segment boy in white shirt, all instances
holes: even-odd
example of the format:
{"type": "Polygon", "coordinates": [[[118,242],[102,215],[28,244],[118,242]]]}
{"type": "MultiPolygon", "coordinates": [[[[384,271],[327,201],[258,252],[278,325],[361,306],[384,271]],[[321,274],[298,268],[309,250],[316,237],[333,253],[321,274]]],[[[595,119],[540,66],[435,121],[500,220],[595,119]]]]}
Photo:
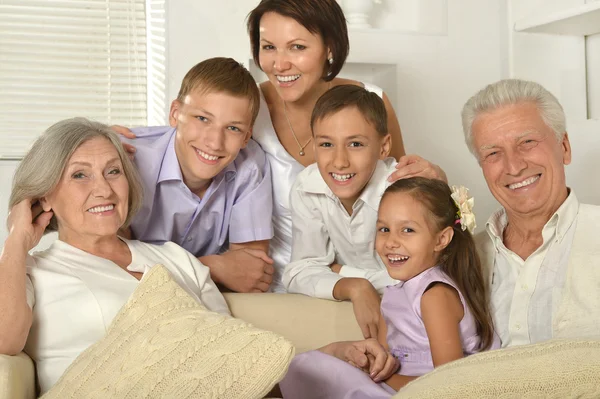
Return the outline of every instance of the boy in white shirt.
{"type": "Polygon", "coordinates": [[[389,184],[387,178],[395,169],[396,161],[392,158],[386,158],[390,151],[391,139],[387,131],[387,115],[384,103],[378,95],[355,85],[340,85],[326,92],[316,103],[311,119],[316,161],[299,174],[291,190],[290,197],[293,225],[292,261],[286,268],[282,280],[289,293],[299,293],[320,298],[352,301],[356,317],[365,338],[377,337],[380,297],[377,291],[399,282],[390,277],[374,250],[377,215],[380,199],[389,184]]]}

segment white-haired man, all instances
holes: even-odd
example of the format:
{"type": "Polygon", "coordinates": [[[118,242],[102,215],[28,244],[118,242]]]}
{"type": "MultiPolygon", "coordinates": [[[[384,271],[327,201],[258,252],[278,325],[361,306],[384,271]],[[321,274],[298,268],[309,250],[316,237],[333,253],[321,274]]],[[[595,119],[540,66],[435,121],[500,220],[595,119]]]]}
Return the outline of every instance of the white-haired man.
{"type": "Polygon", "coordinates": [[[596,230],[600,223],[600,206],[580,204],[573,191],[567,187],[564,167],[571,162],[571,148],[565,125],[565,117],[562,107],[553,95],[537,83],[513,79],[508,79],[489,85],[466,102],[462,113],[463,127],[467,144],[478,160],[489,188],[502,208],[491,216],[486,225],[486,231],[478,236],[483,263],[490,272],[492,310],[496,329],[501,338],[503,347],[540,342],[551,338],[568,337],[600,336],[600,240],[596,230]]]}

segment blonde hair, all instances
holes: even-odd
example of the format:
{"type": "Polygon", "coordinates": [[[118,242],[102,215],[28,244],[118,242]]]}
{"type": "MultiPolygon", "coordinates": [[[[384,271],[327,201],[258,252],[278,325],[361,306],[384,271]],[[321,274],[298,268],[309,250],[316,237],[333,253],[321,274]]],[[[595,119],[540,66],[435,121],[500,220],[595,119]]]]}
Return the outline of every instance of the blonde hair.
{"type": "Polygon", "coordinates": [[[561,141],[566,130],[566,118],[562,107],[556,97],[542,86],[535,82],[516,79],[505,79],[489,85],[472,96],[465,104],[462,111],[462,122],[465,141],[470,151],[477,156],[473,141],[472,125],[475,119],[482,113],[492,111],[503,106],[524,103],[532,103],[536,105],[542,119],[555,133],[557,140],[561,141]]]}
{"type": "MultiPolygon", "coordinates": [[[[75,150],[88,140],[98,137],[102,137],[110,141],[115,147],[123,166],[123,171],[129,185],[128,214],[123,226],[128,226],[136,212],[141,208],[143,191],[139,176],[135,167],[128,157],[116,133],[111,130],[108,125],[82,118],[74,118],[61,121],[48,128],[34,143],[32,147],[18,166],[14,176],[11,194],[9,201],[9,209],[26,198],[39,199],[51,193],[58,185],[68,162],[75,150]]],[[[56,231],[58,227],[56,216],[53,216],[45,232],[56,231]]]]}

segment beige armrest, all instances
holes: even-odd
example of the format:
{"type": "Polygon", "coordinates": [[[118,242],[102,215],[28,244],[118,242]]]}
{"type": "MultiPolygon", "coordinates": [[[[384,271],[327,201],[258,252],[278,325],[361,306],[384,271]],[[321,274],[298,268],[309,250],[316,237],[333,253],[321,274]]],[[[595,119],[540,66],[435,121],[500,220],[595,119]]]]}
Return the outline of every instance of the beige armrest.
{"type": "Polygon", "coordinates": [[[256,294],[224,293],[225,298],[234,317],[242,319],[260,328],[276,332],[290,340],[296,346],[296,354],[321,347],[335,341],[357,340],[364,339],[355,318],[351,302],[339,302],[314,298],[297,294],[276,294],[272,293],[256,294]]]}
{"type": "Polygon", "coordinates": [[[0,399],[10,399],[21,398],[26,399],[35,398],[35,371],[33,361],[22,351],[19,355],[15,356],[0,355],[0,399]]]}

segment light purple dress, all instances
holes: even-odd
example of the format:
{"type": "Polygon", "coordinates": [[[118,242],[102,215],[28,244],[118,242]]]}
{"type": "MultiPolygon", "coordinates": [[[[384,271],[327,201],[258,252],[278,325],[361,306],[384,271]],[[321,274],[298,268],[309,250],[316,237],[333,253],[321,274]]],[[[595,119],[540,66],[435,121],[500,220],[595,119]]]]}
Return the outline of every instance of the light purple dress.
{"type": "MultiPolygon", "coordinates": [[[[392,354],[399,359],[401,366],[398,373],[409,376],[420,376],[434,369],[428,338],[421,316],[420,304],[423,293],[432,283],[442,282],[457,289],[464,309],[464,316],[459,325],[460,329],[463,351],[466,356],[477,352],[480,339],[476,332],[474,319],[462,295],[452,280],[438,267],[434,267],[407,281],[386,288],[382,299],[381,310],[387,326],[387,342],[392,354]]],[[[324,399],[371,399],[388,398],[397,393],[385,383],[376,383],[364,372],[341,360],[318,351],[311,351],[296,356],[292,362],[286,376],[280,384],[283,395],[287,399],[303,398],[324,399]]],[[[490,349],[499,349],[500,343],[496,336],[490,349]]]]}

